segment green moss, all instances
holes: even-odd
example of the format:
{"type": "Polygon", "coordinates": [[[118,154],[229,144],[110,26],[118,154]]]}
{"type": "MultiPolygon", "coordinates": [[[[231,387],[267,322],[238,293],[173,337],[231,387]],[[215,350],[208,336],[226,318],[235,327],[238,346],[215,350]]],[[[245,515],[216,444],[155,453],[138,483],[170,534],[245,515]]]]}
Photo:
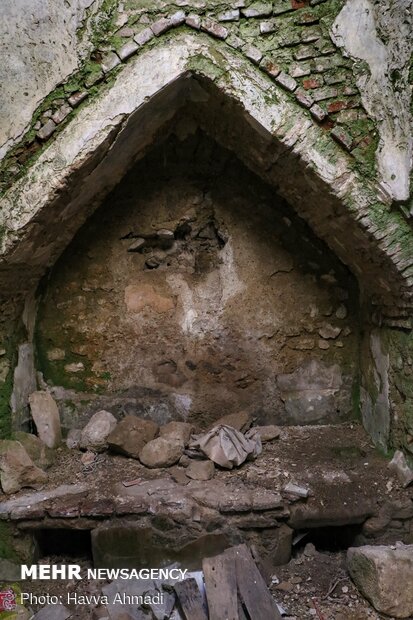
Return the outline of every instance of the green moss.
{"type": "Polygon", "coordinates": [[[6,352],[2,359],[6,359],[9,364],[9,371],[5,382],[0,384],[0,439],[9,438],[11,433],[11,408],[10,403],[13,387],[14,369],[17,362],[17,343],[24,340],[23,326],[12,322],[8,325],[8,336],[2,343],[2,347],[4,347],[6,352]]]}
{"type": "Polygon", "coordinates": [[[117,35],[113,35],[108,39],[108,43],[110,47],[117,51],[118,50],[125,44],[125,39],[117,35]]]}
{"type": "Polygon", "coordinates": [[[11,432],[11,416],[10,399],[12,394],[13,384],[13,365],[11,365],[7,378],[5,383],[1,385],[0,390],[0,439],[4,439],[9,437],[11,432]]]}
{"type": "Polygon", "coordinates": [[[16,551],[14,543],[12,531],[10,526],[7,522],[0,521],[0,558],[7,559],[13,561],[19,561],[20,559],[16,551]]]}
{"type": "Polygon", "coordinates": [[[201,54],[197,54],[190,59],[188,63],[188,69],[200,74],[207,75],[210,79],[216,80],[220,78],[224,73],[224,71],[218,67],[212,61],[201,54]]]}
{"type": "Polygon", "coordinates": [[[114,30],[116,17],[118,10],[118,4],[117,0],[103,0],[103,1],[99,8],[99,12],[90,17],[90,25],[91,35],[90,39],[94,47],[95,48],[99,48],[102,44],[106,42],[108,38],[108,34],[114,30]]]}

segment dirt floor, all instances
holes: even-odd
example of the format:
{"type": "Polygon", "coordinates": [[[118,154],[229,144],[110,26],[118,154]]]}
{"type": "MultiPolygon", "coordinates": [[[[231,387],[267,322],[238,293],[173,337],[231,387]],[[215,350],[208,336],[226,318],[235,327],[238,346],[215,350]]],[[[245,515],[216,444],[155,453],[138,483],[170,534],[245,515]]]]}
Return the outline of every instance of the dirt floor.
{"type": "MultiPolygon", "coordinates": [[[[345,550],[347,546],[366,542],[361,533],[362,521],[375,509],[384,504],[397,505],[401,502],[412,502],[413,493],[412,489],[402,489],[397,480],[388,469],[388,460],[375,449],[359,424],[345,424],[336,426],[284,427],[279,438],[264,445],[262,455],[233,471],[216,470],[214,485],[224,483],[234,488],[265,489],[282,493],[286,483],[291,481],[310,489],[310,496],[305,502],[290,498],[290,524],[295,530],[293,557],[288,564],[271,568],[270,588],[276,600],[285,610],[287,620],[311,618],[318,620],[369,620],[385,618],[372,609],[355,588],[347,574],[345,566],[345,550]]],[[[61,448],[58,452],[56,462],[49,470],[49,480],[44,494],[62,484],[75,483],[86,483],[91,493],[106,493],[126,480],[139,479],[143,482],[175,477],[176,468],[149,470],[134,459],[105,453],[98,455],[91,465],[83,466],[80,451],[61,448]]],[[[82,581],[74,582],[25,583],[22,587],[35,594],[56,594],[71,591],[98,593],[103,583],[82,581]]],[[[78,620],[95,618],[91,610],[71,608],[78,620]]],[[[41,563],[61,563],[70,560],[64,557],[42,558],[41,563]]],[[[404,523],[404,530],[400,532],[400,540],[410,542],[408,534],[404,523]]],[[[12,501],[25,493],[7,497],[12,501]]],[[[40,606],[32,605],[34,612],[40,606]]]]}
{"type": "MultiPolygon", "coordinates": [[[[216,469],[215,479],[225,482],[235,482],[240,479],[245,483],[274,490],[282,489],[289,480],[309,485],[313,498],[322,498],[330,503],[337,503],[342,507],[346,506],[346,501],[353,505],[373,496],[378,503],[384,500],[396,500],[413,494],[401,488],[395,478],[387,469],[388,460],[377,451],[361,426],[355,422],[337,425],[282,427],[280,438],[262,445],[264,450],[256,460],[247,462],[237,469],[230,470],[216,469]]],[[[62,484],[85,482],[92,488],[108,488],[113,484],[132,479],[152,480],[172,476],[174,468],[150,469],[144,466],[136,459],[105,452],[97,455],[95,460],[89,465],[83,465],[80,452],[62,447],[57,449],[57,459],[48,472],[49,478],[44,490],[52,489],[62,484]]]]}
{"type": "MultiPolygon", "coordinates": [[[[303,620],[312,618],[316,620],[390,620],[388,616],[378,614],[360,594],[345,571],[345,552],[319,552],[309,545],[287,564],[276,568],[272,576],[271,591],[276,601],[285,611],[284,620],[303,620]]],[[[78,582],[58,582],[48,585],[47,590],[50,594],[66,596],[67,592],[89,595],[93,594],[98,595],[106,582],[89,582],[85,580],[78,582]]],[[[92,609],[78,608],[74,605],[67,605],[73,612],[72,620],[95,620],[96,612],[92,613],[92,609]]],[[[38,583],[22,583],[23,589],[39,596],[46,593],[45,586],[38,583]]],[[[41,561],[45,563],[62,563],[66,558],[50,557],[41,561]]],[[[33,611],[37,611],[42,606],[32,605],[33,611]]],[[[80,561],[85,567],[92,565],[84,561],[80,561]]]]}

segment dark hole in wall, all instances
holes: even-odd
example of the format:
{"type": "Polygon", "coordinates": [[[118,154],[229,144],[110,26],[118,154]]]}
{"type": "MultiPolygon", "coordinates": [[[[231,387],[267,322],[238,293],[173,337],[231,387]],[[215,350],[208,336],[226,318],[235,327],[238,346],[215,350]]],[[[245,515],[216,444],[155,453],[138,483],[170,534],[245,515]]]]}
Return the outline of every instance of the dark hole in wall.
{"type": "Polygon", "coordinates": [[[308,543],[312,543],[319,552],[336,552],[346,550],[350,547],[357,546],[357,540],[362,530],[362,524],[348,524],[350,525],[324,527],[318,528],[312,528],[305,533],[295,548],[295,553],[300,553],[308,543]]]}
{"type": "Polygon", "coordinates": [[[69,558],[92,560],[91,531],[87,530],[63,529],[57,528],[55,529],[42,529],[35,532],[35,538],[37,545],[39,558],[54,556],[69,558]]]}

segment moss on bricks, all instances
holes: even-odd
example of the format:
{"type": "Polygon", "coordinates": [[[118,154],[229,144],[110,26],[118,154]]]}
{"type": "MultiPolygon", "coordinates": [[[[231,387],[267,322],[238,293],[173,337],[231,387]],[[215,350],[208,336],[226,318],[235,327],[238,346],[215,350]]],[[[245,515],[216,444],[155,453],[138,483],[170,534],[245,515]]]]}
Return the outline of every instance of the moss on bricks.
{"type": "Polygon", "coordinates": [[[8,328],[8,332],[9,336],[2,342],[2,346],[6,351],[5,355],[0,359],[7,360],[9,367],[8,373],[5,381],[0,383],[0,439],[10,438],[12,422],[11,417],[11,408],[10,401],[13,389],[13,383],[14,371],[17,361],[17,344],[22,339],[22,329],[16,325],[11,324],[8,328]]]}

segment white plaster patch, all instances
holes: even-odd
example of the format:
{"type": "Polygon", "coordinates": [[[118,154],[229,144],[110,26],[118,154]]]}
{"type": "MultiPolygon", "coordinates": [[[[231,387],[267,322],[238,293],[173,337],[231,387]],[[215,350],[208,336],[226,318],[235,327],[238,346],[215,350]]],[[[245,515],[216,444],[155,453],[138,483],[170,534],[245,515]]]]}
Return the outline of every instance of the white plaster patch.
{"type": "Polygon", "coordinates": [[[241,293],[246,288],[245,285],[238,276],[234,257],[234,253],[231,239],[229,239],[224,247],[221,251],[222,264],[220,266],[221,281],[223,285],[223,288],[221,298],[223,305],[224,305],[232,298],[241,293]]]}
{"type": "Polygon", "coordinates": [[[167,276],[166,279],[172,290],[178,297],[179,300],[178,305],[180,304],[182,309],[182,315],[180,321],[182,331],[186,334],[191,334],[195,333],[194,325],[198,315],[194,307],[193,293],[182,274],[173,274],[167,276]]]}
{"type": "Polygon", "coordinates": [[[380,142],[376,155],[380,178],[383,186],[394,200],[407,200],[409,196],[409,177],[412,164],[413,141],[410,108],[411,94],[412,90],[408,83],[408,65],[413,48],[413,28],[411,6],[411,0],[399,0],[389,8],[389,3],[382,0],[374,5],[370,0],[348,0],[333,24],[331,34],[333,41],[353,58],[364,60],[369,66],[370,75],[363,73],[357,80],[364,106],[368,112],[378,123],[380,142]],[[392,84],[392,74],[395,70],[401,78],[397,88],[392,84]],[[385,46],[379,35],[379,28],[388,41],[385,46]]]}
{"type": "Polygon", "coordinates": [[[171,393],[171,398],[173,399],[176,410],[180,416],[181,415],[184,420],[188,420],[187,419],[191,411],[192,399],[190,395],[186,394],[171,393]]]}
{"type": "Polygon", "coordinates": [[[86,9],[95,4],[94,11],[101,4],[101,0],[32,0],[28,3],[24,0],[2,0],[1,4],[0,71],[0,106],[1,112],[0,135],[0,160],[14,143],[27,130],[33,114],[39,104],[56,86],[78,68],[80,59],[91,45],[85,40],[80,42],[76,33],[86,16],[86,9]]]}

